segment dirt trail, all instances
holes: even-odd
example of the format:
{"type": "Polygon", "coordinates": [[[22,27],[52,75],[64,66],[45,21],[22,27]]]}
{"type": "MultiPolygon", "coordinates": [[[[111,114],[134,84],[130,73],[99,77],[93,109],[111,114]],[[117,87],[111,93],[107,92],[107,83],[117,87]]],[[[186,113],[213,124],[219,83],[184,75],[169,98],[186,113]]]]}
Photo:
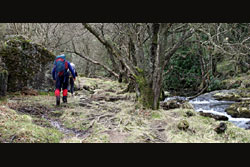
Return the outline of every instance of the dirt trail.
{"type": "Polygon", "coordinates": [[[39,126],[56,129],[64,135],[59,142],[110,142],[114,143],[135,142],[139,141],[144,142],[167,141],[162,139],[158,140],[156,135],[154,140],[152,136],[153,131],[149,132],[151,128],[147,122],[147,117],[150,117],[147,112],[143,113],[135,103],[135,95],[131,93],[122,94],[120,92],[127,87],[125,84],[121,84],[107,79],[81,78],[76,85],[79,89],[74,96],[69,95],[67,104],[63,104],[59,107],[55,107],[55,98],[52,96],[37,95],[39,96],[24,96],[11,98],[7,104],[10,108],[16,111],[20,114],[25,114],[29,115],[34,119],[33,123],[39,126]],[[139,113],[141,117],[137,117],[139,113]]]}

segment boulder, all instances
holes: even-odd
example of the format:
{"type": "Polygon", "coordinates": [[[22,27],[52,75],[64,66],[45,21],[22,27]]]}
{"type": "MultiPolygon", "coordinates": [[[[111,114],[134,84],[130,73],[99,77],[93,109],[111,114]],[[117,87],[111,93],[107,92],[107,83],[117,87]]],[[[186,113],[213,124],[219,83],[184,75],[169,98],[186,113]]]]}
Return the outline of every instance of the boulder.
{"type": "Polygon", "coordinates": [[[53,62],[56,56],[41,45],[34,43],[22,36],[12,36],[7,38],[6,38],[4,42],[0,45],[0,56],[2,60],[6,66],[6,70],[8,71],[8,82],[7,86],[8,86],[7,90],[13,92],[22,90],[23,87],[28,87],[30,88],[44,90],[53,87],[53,81],[51,75],[51,70],[53,66],[53,62]]]}
{"type": "Polygon", "coordinates": [[[219,134],[224,133],[227,128],[227,125],[223,122],[222,122],[213,130],[217,131],[215,132],[219,134]]]}
{"type": "Polygon", "coordinates": [[[235,103],[231,105],[225,110],[227,113],[228,114],[235,118],[250,118],[250,101],[243,101],[245,102],[241,102],[235,103]]]}
{"type": "Polygon", "coordinates": [[[212,96],[217,100],[234,101],[240,101],[241,97],[239,94],[240,93],[233,92],[227,93],[219,92],[221,93],[217,93],[212,96]]]}
{"type": "Polygon", "coordinates": [[[188,102],[188,101],[177,99],[173,99],[171,100],[165,101],[160,103],[160,106],[165,110],[173,109],[177,108],[188,109],[194,109],[193,105],[188,102]]]}
{"type": "Polygon", "coordinates": [[[189,127],[189,124],[187,120],[181,120],[178,124],[178,126],[177,124],[178,129],[186,131],[189,127]]]}
{"type": "Polygon", "coordinates": [[[179,102],[175,99],[171,100],[165,101],[160,104],[163,109],[166,110],[172,109],[179,108],[181,107],[181,103],[179,102]]]}

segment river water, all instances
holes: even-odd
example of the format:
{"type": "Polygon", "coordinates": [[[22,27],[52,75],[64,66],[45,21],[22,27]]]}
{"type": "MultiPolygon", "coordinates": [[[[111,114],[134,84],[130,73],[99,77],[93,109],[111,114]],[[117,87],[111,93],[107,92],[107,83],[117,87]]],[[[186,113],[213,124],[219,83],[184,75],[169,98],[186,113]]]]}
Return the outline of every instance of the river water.
{"type": "MultiPolygon", "coordinates": [[[[233,123],[237,126],[246,129],[250,129],[250,118],[234,118],[226,113],[225,110],[228,107],[232,104],[236,102],[234,101],[228,101],[216,100],[213,96],[214,94],[219,92],[226,93],[232,92],[236,90],[218,90],[220,91],[215,91],[203,94],[189,101],[194,107],[197,112],[203,111],[205,113],[210,113],[218,115],[222,115],[228,117],[229,121],[233,123]]],[[[165,99],[165,101],[178,98],[183,100],[187,100],[189,98],[174,96],[176,97],[170,97],[165,99]]]]}

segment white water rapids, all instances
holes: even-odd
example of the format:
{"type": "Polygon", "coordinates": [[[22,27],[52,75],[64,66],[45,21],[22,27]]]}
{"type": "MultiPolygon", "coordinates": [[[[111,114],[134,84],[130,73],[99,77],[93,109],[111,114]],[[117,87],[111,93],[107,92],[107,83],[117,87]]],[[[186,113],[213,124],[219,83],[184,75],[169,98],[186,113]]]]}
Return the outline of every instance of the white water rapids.
{"type": "MultiPolygon", "coordinates": [[[[203,111],[205,113],[210,113],[218,115],[222,115],[228,117],[229,121],[233,123],[237,126],[246,129],[250,129],[250,118],[234,118],[226,113],[225,110],[228,107],[232,104],[236,102],[232,101],[221,101],[217,100],[214,98],[213,97],[214,94],[220,92],[230,92],[235,90],[221,90],[219,91],[215,91],[208,93],[203,94],[189,101],[194,107],[197,112],[203,111]]],[[[170,97],[165,99],[165,101],[166,101],[173,99],[177,99],[186,100],[189,98],[174,96],[176,97],[170,97]]]]}

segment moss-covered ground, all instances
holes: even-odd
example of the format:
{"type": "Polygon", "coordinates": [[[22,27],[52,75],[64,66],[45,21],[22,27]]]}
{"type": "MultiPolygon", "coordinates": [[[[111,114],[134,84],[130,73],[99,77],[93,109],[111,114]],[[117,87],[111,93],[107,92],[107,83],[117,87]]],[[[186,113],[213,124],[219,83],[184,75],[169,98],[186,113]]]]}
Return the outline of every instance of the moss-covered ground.
{"type": "Polygon", "coordinates": [[[81,88],[85,85],[84,89],[78,90],[74,96],[69,95],[67,104],[62,104],[57,108],[55,104],[55,97],[50,93],[46,94],[40,93],[36,96],[10,95],[0,102],[0,143],[20,142],[65,143],[162,143],[250,143],[250,131],[239,128],[229,122],[225,122],[227,126],[225,133],[217,134],[214,130],[222,121],[217,121],[212,118],[203,117],[191,109],[178,109],[165,110],[161,109],[157,110],[146,110],[135,101],[135,94],[129,93],[121,94],[122,90],[126,88],[126,84],[122,84],[108,79],[92,78],[86,78],[82,77],[76,82],[76,86],[81,88]],[[179,121],[187,120],[189,126],[185,131],[178,128],[179,121]]]}

